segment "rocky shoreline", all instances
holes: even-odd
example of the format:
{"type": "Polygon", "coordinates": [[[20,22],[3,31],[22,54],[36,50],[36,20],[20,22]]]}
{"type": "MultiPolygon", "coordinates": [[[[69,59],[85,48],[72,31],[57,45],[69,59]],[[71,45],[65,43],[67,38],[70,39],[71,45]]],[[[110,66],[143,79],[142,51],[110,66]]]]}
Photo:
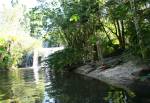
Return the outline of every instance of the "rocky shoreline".
{"type": "MultiPolygon", "coordinates": [[[[74,72],[82,75],[97,79],[111,85],[116,86],[120,88],[129,89],[130,87],[132,88],[131,84],[135,84],[135,80],[136,82],[137,78],[139,78],[137,74],[139,74],[143,69],[144,68],[148,68],[144,65],[137,65],[132,61],[128,61],[128,62],[118,65],[114,67],[103,70],[99,67],[98,68],[94,68],[89,64],[82,66],[74,70],[74,72]]],[[[150,88],[150,85],[148,85],[149,86],[150,88]]]]}

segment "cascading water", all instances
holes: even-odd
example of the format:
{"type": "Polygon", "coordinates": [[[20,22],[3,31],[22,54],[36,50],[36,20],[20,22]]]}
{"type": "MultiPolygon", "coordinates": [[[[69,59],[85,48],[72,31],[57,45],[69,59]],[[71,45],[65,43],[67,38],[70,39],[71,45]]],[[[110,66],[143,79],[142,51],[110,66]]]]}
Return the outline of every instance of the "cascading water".
{"type": "Polygon", "coordinates": [[[27,68],[32,66],[33,62],[33,53],[31,52],[29,52],[23,56],[23,61],[18,65],[20,68],[24,67],[22,68],[27,68]]]}
{"type": "Polygon", "coordinates": [[[33,54],[32,53],[28,53],[26,56],[26,62],[24,63],[26,63],[25,67],[31,67],[32,66],[33,58],[33,54]]]}
{"type": "Polygon", "coordinates": [[[39,80],[39,75],[38,70],[39,72],[40,67],[44,67],[45,68],[46,67],[45,63],[41,63],[41,61],[42,61],[48,57],[50,55],[59,50],[61,50],[65,47],[53,47],[49,48],[42,48],[34,49],[33,52],[31,52],[27,53],[24,57],[24,59],[21,65],[20,66],[20,67],[31,68],[33,69],[34,75],[34,77],[37,84],[39,80]]]}
{"type": "Polygon", "coordinates": [[[39,76],[38,69],[39,71],[38,62],[38,51],[39,50],[35,49],[33,55],[33,66],[32,66],[34,74],[35,81],[38,85],[39,78],[39,76]]]}
{"type": "MultiPolygon", "coordinates": [[[[48,57],[48,55],[50,55],[59,50],[61,50],[65,47],[52,47],[50,48],[42,48],[33,50],[33,52],[29,52],[23,57],[24,59],[22,63],[21,62],[20,67],[31,68],[35,68],[37,72],[39,67],[41,61],[42,61],[48,57]]],[[[45,66],[43,62],[41,65],[41,66],[45,66]]]]}
{"type": "MultiPolygon", "coordinates": [[[[40,67],[39,66],[39,62],[40,62],[39,58],[40,56],[42,61],[43,60],[47,58],[48,56],[49,55],[50,55],[55,52],[59,50],[61,50],[65,47],[54,47],[52,48],[45,48],[35,49],[33,55],[33,66],[32,66],[34,73],[34,75],[36,83],[38,83],[39,79],[39,75],[38,72],[40,67]]],[[[42,62],[41,66],[45,66],[42,62]]]]}
{"type": "Polygon", "coordinates": [[[37,72],[38,70],[38,63],[39,65],[38,60],[38,50],[36,49],[34,50],[33,59],[33,67],[37,72]]]}

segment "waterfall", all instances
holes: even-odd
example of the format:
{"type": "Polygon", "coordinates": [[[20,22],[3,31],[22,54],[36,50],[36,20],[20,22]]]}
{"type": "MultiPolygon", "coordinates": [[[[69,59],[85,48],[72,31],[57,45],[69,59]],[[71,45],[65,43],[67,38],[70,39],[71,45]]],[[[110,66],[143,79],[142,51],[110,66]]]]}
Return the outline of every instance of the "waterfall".
{"type": "Polygon", "coordinates": [[[31,67],[33,69],[35,81],[38,85],[39,79],[39,71],[40,67],[44,67],[45,68],[46,67],[45,63],[43,63],[40,65],[39,66],[40,61],[42,61],[48,57],[48,55],[50,55],[54,53],[59,50],[61,50],[65,47],[54,47],[50,48],[46,48],[34,49],[32,53],[31,52],[27,53],[24,57],[24,60],[22,66],[27,68],[31,67]]]}
{"type": "Polygon", "coordinates": [[[38,71],[38,50],[36,49],[34,50],[33,59],[33,69],[36,71],[38,71]]]}
{"type": "Polygon", "coordinates": [[[27,53],[25,59],[25,67],[31,67],[32,66],[33,58],[33,54],[31,53],[27,53]]]}
{"type": "Polygon", "coordinates": [[[22,58],[22,60],[18,65],[19,68],[27,68],[32,66],[33,62],[33,53],[31,52],[29,52],[25,54],[22,58]]]}
{"type": "MultiPolygon", "coordinates": [[[[42,48],[33,50],[33,52],[29,52],[24,55],[23,58],[22,64],[21,62],[19,65],[19,67],[21,67],[25,68],[23,67],[27,68],[31,67],[35,69],[37,72],[39,68],[39,66],[41,62],[42,61],[48,57],[48,55],[50,55],[59,50],[61,50],[65,47],[52,47],[50,48],[42,48]]],[[[44,67],[46,65],[43,63],[40,65],[44,67]]]]}
{"type": "Polygon", "coordinates": [[[34,74],[35,82],[37,85],[39,81],[39,76],[38,69],[39,71],[38,62],[38,51],[39,50],[35,49],[33,55],[33,66],[32,66],[34,74]]]}

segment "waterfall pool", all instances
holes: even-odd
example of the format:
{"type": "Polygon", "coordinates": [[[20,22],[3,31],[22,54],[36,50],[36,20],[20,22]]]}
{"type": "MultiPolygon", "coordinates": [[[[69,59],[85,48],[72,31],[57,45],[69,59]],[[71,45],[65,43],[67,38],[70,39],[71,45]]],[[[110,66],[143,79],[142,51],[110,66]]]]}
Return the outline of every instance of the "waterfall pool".
{"type": "Polygon", "coordinates": [[[149,101],[150,99],[147,97],[142,97],[133,92],[132,91],[128,92],[122,89],[117,88],[106,84],[97,80],[92,79],[87,77],[72,73],[63,73],[65,74],[48,72],[48,70],[43,71],[35,72],[31,69],[18,69],[20,70],[6,72],[2,71],[0,73],[0,103],[150,103],[149,101]]]}

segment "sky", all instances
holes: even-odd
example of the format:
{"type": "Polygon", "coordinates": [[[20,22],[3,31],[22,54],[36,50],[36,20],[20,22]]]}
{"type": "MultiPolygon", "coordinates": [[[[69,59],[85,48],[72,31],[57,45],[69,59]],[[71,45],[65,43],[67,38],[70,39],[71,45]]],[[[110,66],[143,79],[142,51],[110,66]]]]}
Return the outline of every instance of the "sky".
{"type": "MultiPolygon", "coordinates": [[[[2,20],[3,20],[1,15],[2,15],[4,8],[10,9],[11,11],[12,5],[11,4],[11,0],[0,0],[0,24],[2,20]]],[[[18,0],[18,3],[21,4],[25,5],[27,9],[34,7],[39,4],[38,3],[36,0],[18,0]]],[[[15,1],[16,0],[14,0],[14,1],[15,1]]],[[[50,1],[51,1],[52,0],[50,0],[50,1]]]]}
{"type": "Polygon", "coordinates": [[[20,0],[21,3],[27,6],[27,8],[31,8],[37,5],[38,4],[36,0],[20,0]]]}
{"type": "MultiPolygon", "coordinates": [[[[38,4],[36,0],[18,0],[19,3],[24,5],[28,8],[31,8],[37,5],[38,4]]],[[[10,7],[11,7],[11,0],[0,0],[0,10],[1,10],[3,6],[10,7]]]]}
{"type": "MultiPolygon", "coordinates": [[[[19,4],[21,4],[25,5],[27,9],[32,8],[38,5],[38,4],[37,0],[18,0],[19,4]]],[[[0,13],[2,10],[4,5],[6,8],[11,8],[12,7],[11,4],[11,0],[0,0],[0,13]]],[[[58,0],[44,0],[50,3],[54,1],[58,3],[58,2],[58,0]]],[[[53,7],[51,4],[50,6],[53,8],[53,7]]],[[[58,4],[57,8],[59,5],[60,4],[58,4]]]]}
{"type": "MultiPolygon", "coordinates": [[[[31,9],[29,8],[32,8],[38,5],[38,1],[36,0],[18,0],[19,5],[22,4],[26,6],[26,9],[27,11],[31,9]]],[[[0,0],[0,23],[1,21],[1,13],[3,13],[4,8],[6,8],[11,10],[12,7],[11,2],[13,0],[0,0]]],[[[44,0],[50,3],[54,1],[57,2],[59,1],[57,0],[44,0]]],[[[50,5],[49,6],[53,8],[55,7],[51,5],[50,5]]],[[[14,1],[15,1],[16,0],[14,0],[14,1]]]]}

